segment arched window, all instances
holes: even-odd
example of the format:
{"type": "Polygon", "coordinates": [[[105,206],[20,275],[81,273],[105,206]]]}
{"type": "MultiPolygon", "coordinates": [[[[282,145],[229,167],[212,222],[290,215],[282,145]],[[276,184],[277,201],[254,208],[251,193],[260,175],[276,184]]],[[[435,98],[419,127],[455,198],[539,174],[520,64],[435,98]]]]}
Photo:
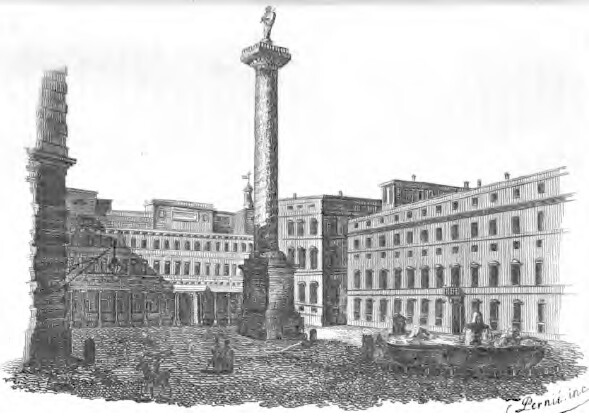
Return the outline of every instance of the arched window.
{"type": "Polygon", "coordinates": [[[372,321],[373,317],[373,300],[371,299],[366,299],[365,312],[365,320],[369,322],[372,321]]]}
{"type": "Polygon", "coordinates": [[[426,266],[421,269],[421,288],[429,288],[429,267],[426,266]]]}
{"type": "Polygon", "coordinates": [[[429,300],[427,299],[422,299],[421,301],[420,316],[420,325],[426,325],[428,324],[429,306],[429,300]]]}
{"type": "Polygon", "coordinates": [[[287,224],[287,235],[289,236],[293,236],[294,234],[294,222],[291,220],[289,220],[287,224]]]}
{"type": "Polygon", "coordinates": [[[298,299],[300,303],[305,303],[306,298],[305,289],[305,284],[304,282],[300,282],[299,284],[298,282],[298,299]]]}
{"type": "Polygon", "coordinates": [[[194,242],[194,250],[196,251],[200,251],[201,249],[201,243],[199,241],[195,241],[197,242],[194,242]]]}
{"type": "Polygon", "coordinates": [[[353,316],[355,320],[359,320],[361,316],[361,300],[360,298],[356,298],[354,299],[353,308],[353,316]]]}
{"type": "Polygon", "coordinates": [[[314,247],[313,246],[310,250],[310,268],[314,270],[318,268],[318,249],[314,247]]]}
{"type": "Polygon", "coordinates": [[[407,288],[414,288],[415,286],[415,269],[411,268],[407,268],[407,288]]]}
{"type": "Polygon", "coordinates": [[[317,235],[318,233],[318,223],[317,219],[313,218],[310,221],[310,234],[313,235],[317,235]]]}
{"type": "Polygon", "coordinates": [[[388,270],[385,269],[381,269],[379,273],[379,288],[382,289],[388,289],[388,270]]]}
{"type": "Polygon", "coordinates": [[[288,247],[287,250],[287,258],[289,263],[294,264],[295,260],[295,249],[292,247],[288,247]]]}
{"type": "Polygon", "coordinates": [[[365,288],[368,289],[372,289],[373,285],[373,271],[371,270],[366,270],[365,288]]]}
{"type": "Polygon", "coordinates": [[[499,285],[499,263],[495,262],[489,264],[489,286],[492,287],[498,287],[499,285]]]}
{"type": "Polygon", "coordinates": [[[522,323],[522,312],[523,304],[524,303],[517,299],[513,302],[513,309],[512,328],[515,330],[521,331],[522,323]]]}
{"type": "Polygon", "coordinates": [[[388,300],[386,299],[381,299],[380,301],[379,308],[379,312],[380,322],[386,322],[387,318],[388,300]]]}
{"type": "Polygon", "coordinates": [[[499,321],[499,306],[500,304],[498,300],[494,299],[490,301],[489,318],[490,326],[492,330],[497,330],[499,321]]]}
{"type": "Polygon", "coordinates": [[[440,288],[444,287],[445,282],[444,281],[444,269],[441,265],[437,265],[435,269],[436,279],[436,288],[440,288]]]}
{"type": "Polygon", "coordinates": [[[313,304],[317,304],[318,300],[318,286],[319,286],[317,282],[312,282],[310,285],[310,303],[313,304]]]}
{"type": "Polygon", "coordinates": [[[435,304],[435,325],[438,326],[442,326],[443,322],[444,306],[444,300],[442,299],[436,299],[435,304]]]}
{"type": "Polygon", "coordinates": [[[451,268],[451,286],[454,287],[460,287],[460,265],[453,265],[451,268]]]}
{"type": "Polygon", "coordinates": [[[394,289],[401,289],[402,285],[402,269],[400,268],[396,268],[394,271],[394,289]]]}
{"type": "Polygon", "coordinates": [[[354,273],[354,288],[359,289],[361,285],[361,274],[360,270],[356,270],[354,273]]]}
{"type": "Polygon", "coordinates": [[[544,220],[545,216],[544,215],[544,211],[539,211],[537,215],[537,227],[538,231],[544,231],[544,220]]]}
{"type": "Polygon", "coordinates": [[[297,223],[297,236],[304,236],[305,232],[305,225],[304,220],[298,220],[297,223]]]}
{"type": "Polygon", "coordinates": [[[298,250],[298,267],[304,269],[306,266],[306,252],[305,248],[299,247],[298,250]]]}

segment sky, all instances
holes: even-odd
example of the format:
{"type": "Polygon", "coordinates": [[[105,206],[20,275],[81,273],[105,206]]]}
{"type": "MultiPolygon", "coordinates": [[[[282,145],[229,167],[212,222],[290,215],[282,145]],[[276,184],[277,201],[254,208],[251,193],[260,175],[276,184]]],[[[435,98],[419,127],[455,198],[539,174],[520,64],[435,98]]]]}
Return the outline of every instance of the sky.
{"type": "MultiPolygon", "coordinates": [[[[588,205],[583,191],[589,175],[586,146],[589,129],[589,10],[585,5],[569,6],[426,5],[309,7],[279,4],[273,36],[276,45],[289,48],[293,59],[279,74],[279,196],[333,194],[380,198],[378,184],[393,179],[411,179],[460,185],[465,181],[499,182],[507,171],[514,177],[560,166],[570,167],[564,190],[579,192],[568,209],[565,225],[574,229],[563,259],[563,276],[578,278],[580,287],[587,288],[584,270],[579,269],[577,260],[585,255],[588,205]]],[[[0,5],[0,74],[3,84],[0,99],[0,179],[4,195],[0,209],[9,238],[0,239],[0,253],[12,261],[5,272],[9,286],[0,295],[0,316],[14,315],[14,320],[6,323],[5,336],[12,348],[21,348],[29,301],[26,287],[32,210],[30,191],[25,181],[26,147],[34,145],[36,109],[42,70],[68,65],[69,153],[79,162],[68,172],[67,186],[99,191],[99,197],[113,199],[115,209],[142,209],[144,201],[157,197],[212,203],[220,210],[239,210],[242,203],[243,174],[253,170],[254,71],[240,62],[241,50],[261,39],[263,6],[205,6],[186,4],[167,7],[121,7],[12,6],[0,5]]]]}

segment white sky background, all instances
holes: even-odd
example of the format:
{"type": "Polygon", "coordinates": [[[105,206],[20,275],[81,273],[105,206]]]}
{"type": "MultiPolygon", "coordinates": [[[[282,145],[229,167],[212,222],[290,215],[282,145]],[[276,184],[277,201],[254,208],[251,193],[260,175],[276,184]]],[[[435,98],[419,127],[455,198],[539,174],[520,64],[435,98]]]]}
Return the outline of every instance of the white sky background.
{"type": "MultiPolygon", "coordinates": [[[[433,6],[298,7],[280,4],[273,34],[275,44],[289,48],[293,58],[279,76],[280,196],[335,193],[380,198],[378,184],[396,177],[460,185],[467,179],[473,187],[479,177],[485,184],[501,180],[506,170],[517,176],[566,164],[572,174],[564,183],[564,191],[579,191],[576,203],[567,205],[567,227],[573,228],[563,247],[563,278],[586,294],[587,265],[578,265],[586,252],[587,206],[583,193],[588,175],[586,144],[589,125],[589,6],[433,6]]],[[[239,62],[241,49],[258,41],[262,34],[260,5],[213,7],[189,5],[171,7],[0,7],[0,73],[3,85],[0,97],[0,179],[4,194],[0,208],[6,232],[0,247],[7,270],[0,305],[6,341],[0,341],[0,361],[20,356],[29,300],[26,287],[31,220],[30,195],[26,182],[24,147],[34,145],[35,115],[42,70],[66,64],[69,70],[68,118],[70,155],[79,161],[68,173],[68,186],[99,191],[99,197],[114,199],[114,209],[142,209],[145,199],[170,198],[213,203],[219,210],[241,209],[243,181],[240,176],[253,168],[254,71],[239,62]]],[[[587,314],[587,304],[579,297],[573,303],[587,314]]],[[[569,315],[582,313],[569,306],[569,315]]]]}

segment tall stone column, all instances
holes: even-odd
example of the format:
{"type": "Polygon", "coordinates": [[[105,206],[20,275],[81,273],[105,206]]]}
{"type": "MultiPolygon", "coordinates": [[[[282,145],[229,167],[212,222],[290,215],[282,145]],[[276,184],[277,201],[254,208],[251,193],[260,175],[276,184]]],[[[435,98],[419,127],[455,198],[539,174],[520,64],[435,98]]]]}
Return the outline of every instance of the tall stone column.
{"type": "Polygon", "coordinates": [[[291,57],[288,49],[274,45],[270,39],[270,33],[275,17],[272,12],[262,19],[266,27],[264,40],[244,49],[241,56],[241,61],[255,70],[255,95],[254,132],[255,144],[254,165],[254,251],[241,267],[244,273],[243,300],[243,312],[238,331],[243,335],[263,339],[298,338],[303,332],[302,319],[294,309],[294,270],[283,253],[279,251],[278,238],[278,71],[290,61],[291,57]]]}
{"type": "Polygon", "coordinates": [[[68,156],[68,149],[66,145],[67,131],[66,117],[67,113],[66,95],[67,91],[66,75],[68,70],[64,69],[46,71],[43,77],[37,115],[37,140],[34,148],[28,149],[29,159],[28,171],[33,197],[34,221],[33,240],[31,245],[33,262],[31,279],[35,317],[32,328],[27,332],[30,339],[26,356],[29,365],[36,367],[51,367],[64,365],[69,362],[71,354],[71,332],[67,315],[66,286],[67,261],[66,246],[66,172],[76,161],[68,156]]]}

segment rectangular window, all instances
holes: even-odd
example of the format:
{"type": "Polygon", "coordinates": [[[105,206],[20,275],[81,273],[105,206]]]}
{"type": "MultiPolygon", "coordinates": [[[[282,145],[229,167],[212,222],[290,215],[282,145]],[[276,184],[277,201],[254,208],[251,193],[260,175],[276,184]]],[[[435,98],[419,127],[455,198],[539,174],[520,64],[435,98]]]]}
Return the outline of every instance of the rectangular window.
{"type": "Polygon", "coordinates": [[[154,239],[153,245],[153,249],[160,249],[160,241],[161,240],[157,239],[155,241],[154,239]]]}
{"type": "Polygon", "coordinates": [[[435,209],[436,213],[437,214],[441,214],[442,212],[442,206],[440,205],[436,205],[435,209]]]}
{"type": "Polygon", "coordinates": [[[539,261],[535,263],[535,284],[538,285],[542,285],[543,283],[543,262],[539,261]]]}
{"type": "Polygon", "coordinates": [[[359,249],[360,247],[360,243],[359,239],[355,239],[354,242],[354,249],[359,249]]]}
{"type": "Polygon", "coordinates": [[[372,299],[368,299],[366,300],[365,309],[366,307],[365,314],[365,320],[369,322],[372,321],[373,315],[373,301],[372,299]]]}
{"type": "Polygon", "coordinates": [[[402,300],[400,299],[394,299],[393,307],[394,309],[394,314],[400,314],[402,310],[402,300]]]}
{"type": "Polygon", "coordinates": [[[400,258],[400,253],[399,251],[395,251],[394,254],[394,258],[400,258]]]}
{"type": "Polygon", "coordinates": [[[442,326],[443,316],[443,303],[439,298],[435,303],[435,325],[438,326],[442,326]]]}
{"type": "Polygon", "coordinates": [[[380,301],[379,310],[380,322],[386,322],[387,317],[387,313],[388,303],[387,299],[381,299],[380,301]]]}
{"type": "Polygon", "coordinates": [[[471,287],[479,287],[479,267],[477,266],[472,266],[471,269],[471,287]]]}
{"type": "Polygon", "coordinates": [[[517,241],[513,241],[513,248],[517,250],[518,249],[520,249],[520,241],[516,240],[517,241]]]}
{"type": "Polygon", "coordinates": [[[168,240],[164,240],[164,249],[170,249],[170,241],[168,240]]]}
{"type": "Polygon", "coordinates": [[[413,244],[413,233],[414,232],[410,231],[406,233],[406,243],[409,244],[413,244]]]}
{"type": "Polygon", "coordinates": [[[165,261],[164,268],[164,274],[171,274],[171,262],[169,261],[165,261]]]}
{"type": "Polygon", "coordinates": [[[394,289],[401,289],[402,275],[402,270],[400,269],[395,269],[394,272],[394,289]]]}
{"type": "Polygon", "coordinates": [[[521,195],[520,188],[514,188],[513,191],[513,197],[516,199],[520,198],[521,195]]]}
{"type": "Polygon", "coordinates": [[[153,268],[155,272],[159,274],[161,270],[160,269],[160,261],[158,260],[154,260],[153,264],[153,268]]]}
{"type": "Polygon", "coordinates": [[[489,313],[490,321],[490,326],[492,330],[497,330],[498,326],[499,316],[499,303],[496,301],[492,301],[490,305],[490,315],[489,313]]]}
{"type": "Polygon", "coordinates": [[[366,247],[368,248],[372,248],[372,238],[366,238],[366,247]]]}
{"type": "Polygon", "coordinates": [[[436,267],[436,272],[435,270],[436,278],[436,287],[438,288],[442,288],[444,285],[444,268],[440,266],[441,267],[436,267]]]}
{"type": "Polygon", "coordinates": [[[399,221],[399,215],[397,214],[395,215],[394,216],[394,221],[397,222],[399,221]]]}
{"type": "Polygon", "coordinates": [[[195,262],[194,271],[195,275],[197,275],[197,276],[201,274],[201,263],[199,262],[195,262]]]}
{"type": "Polygon", "coordinates": [[[471,201],[472,206],[476,206],[474,207],[478,206],[478,199],[477,197],[473,197],[471,200],[471,201]]]}
{"type": "Polygon", "coordinates": [[[519,331],[521,330],[522,322],[522,303],[518,302],[514,302],[513,307],[513,313],[512,328],[519,331]]]}
{"type": "Polygon", "coordinates": [[[459,237],[459,229],[458,224],[455,224],[451,226],[451,239],[453,240],[457,240],[459,237]]]}
{"type": "Polygon", "coordinates": [[[499,285],[499,266],[496,264],[491,264],[489,267],[489,286],[492,287],[498,287],[499,285]]]}
{"type": "Polygon", "coordinates": [[[541,194],[545,193],[545,183],[543,182],[539,182],[537,188],[539,194],[541,194]]]}
{"type": "Polygon", "coordinates": [[[546,325],[545,318],[545,310],[546,304],[542,302],[539,302],[538,305],[537,315],[538,327],[538,332],[540,333],[544,333],[545,331],[545,323],[546,325]]]}
{"type": "Polygon", "coordinates": [[[205,274],[206,276],[210,276],[211,274],[210,263],[206,263],[205,266],[205,274]]]}
{"type": "Polygon", "coordinates": [[[360,315],[361,299],[359,298],[355,298],[354,300],[353,307],[353,311],[355,321],[360,319],[360,315]]]}
{"type": "Polygon", "coordinates": [[[406,310],[406,322],[410,324],[414,323],[413,322],[413,318],[415,310],[415,299],[409,299],[408,301],[407,299],[406,310]]]}
{"type": "Polygon", "coordinates": [[[439,248],[439,247],[435,249],[436,256],[437,255],[442,255],[442,248],[439,248]]]}
{"type": "Polygon", "coordinates": [[[426,298],[421,300],[420,321],[420,325],[426,325],[428,324],[429,306],[429,302],[426,298]]]}
{"type": "Polygon", "coordinates": [[[393,244],[396,245],[400,245],[400,235],[399,233],[395,233],[394,235],[394,239],[393,244]]]}
{"type": "Polygon", "coordinates": [[[427,215],[427,209],[425,208],[424,207],[421,211],[421,213],[422,217],[426,217],[427,215]]]}
{"type": "Polygon", "coordinates": [[[141,242],[141,247],[142,249],[146,249],[147,247],[147,241],[146,239],[142,239],[141,242]]]}
{"type": "Polygon", "coordinates": [[[512,222],[512,233],[514,234],[518,234],[521,232],[520,225],[520,217],[518,216],[513,216],[512,219],[511,224],[512,222]]]}
{"type": "Polygon", "coordinates": [[[429,288],[429,268],[425,267],[421,269],[421,288],[429,288]]]}
{"type": "Polygon", "coordinates": [[[493,204],[494,203],[498,201],[498,194],[496,193],[491,193],[490,196],[490,200],[493,204]]]}
{"type": "Polygon", "coordinates": [[[472,222],[471,225],[471,238],[477,238],[479,234],[479,231],[478,222],[472,222]]]}
{"type": "Polygon", "coordinates": [[[409,268],[411,269],[407,269],[407,288],[411,288],[411,289],[415,287],[415,269],[409,268]]]}
{"type": "Polygon", "coordinates": [[[452,249],[452,254],[458,254],[459,252],[459,246],[453,246],[452,249]]]}
{"type": "Polygon", "coordinates": [[[515,286],[520,285],[521,273],[521,268],[519,263],[512,263],[511,266],[511,284],[515,286]]]}
{"type": "MultiPolygon", "coordinates": [[[[367,253],[366,255],[366,259],[370,259],[372,258],[372,254],[371,253],[367,253]]],[[[331,259],[329,256],[327,259],[328,266],[331,266],[331,259]]]]}
{"type": "Polygon", "coordinates": [[[225,242],[224,245],[224,250],[225,252],[229,252],[229,243],[225,242]]]}
{"type": "Polygon", "coordinates": [[[427,256],[428,251],[425,249],[423,249],[421,253],[422,256],[427,256]]]}
{"type": "Polygon", "coordinates": [[[498,251],[498,247],[497,243],[491,243],[490,246],[490,251],[494,252],[498,251]]]}
{"type": "Polygon", "coordinates": [[[544,211],[539,211],[537,215],[537,227],[538,231],[544,231],[544,211]]]}
{"type": "Polygon", "coordinates": [[[231,266],[232,268],[231,273],[233,276],[237,276],[237,266],[236,264],[232,264],[231,266]]]}
{"type": "Polygon", "coordinates": [[[412,217],[412,211],[408,211],[406,214],[406,218],[409,219],[413,218],[412,217]]]}
{"type": "Polygon", "coordinates": [[[497,235],[497,220],[495,219],[491,219],[489,222],[489,235],[493,236],[497,235]]]}
{"type": "Polygon", "coordinates": [[[458,202],[459,201],[453,201],[452,204],[452,210],[458,210],[459,205],[458,202]]]}
{"type": "Polygon", "coordinates": [[[478,245],[474,244],[476,245],[472,245],[471,248],[471,252],[478,252],[478,245]]]}
{"type": "Polygon", "coordinates": [[[185,275],[189,275],[190,273],[190,262],[184,262],[184,271],[183,269],[184,273],[183,274],[185,275]]]}
{"type": "Polygon", "coordinates": [[[384,259],[385,257],[386,259],[386,252],[383,251],[383,253],[382,251],[380,257],[384,259]]]}
{"type": "Polygon", "coordinates": [[[176,275],[180,275],[181,267],[181,261],[175,261],[174,266],[174,274],[176,275]]]}
{"type": "Polygon", "coordinates": [[[221,251],[221,244],[220,242],[216,242],[215,245],[215,251],[221,251]]]}
{"type": "Polygon", "coordinates": [[[379,238],[379,247],[385,247],[386,243],[386,236],[384,235],[380,235],[379,238]]]}
{"type": "Polygon", "coordinates": [[[429,239],[429,237],[428,230],[421,230],[420,234],[420,238],[422,243],[427,243],[429,239]]]}
{"type": "Polygon", "coordinates": [[[216,263],[214,267],[214,274],[215,276],[219,276],[220,274],[220,264],[218,263],[216,263]]]}
{"type": "Polygon", "coordinates": [[[413,252],[412,250],[408,250],[407,255],[409,257],[413,257],[413,252]]]}
{"type": "Polygon", "coordinates": [[[373,285],[373,271],[371,270],[366,270],[365,288],[368,289],[372,289],[373,285]]]}
{"type": "Polygon", "coordinates": [[[441,227],[437,227],[439,228],[436,228],[436,241],[442,241],[443,237],[443,232],[441,227]]]}
{"type": "Polygon", "coordinates": [[[536,247],[538,248],[542,248],[543,244],[543,240],[542,239],[538,239],[537,241],[536,239],[536,247]]]}
{"type": "Polygon", "coordinates": [[[224,264],[223,269],[223,275],[225,276],[229,276],[230,272],[230,265],[228,264],[224,264]]]}

